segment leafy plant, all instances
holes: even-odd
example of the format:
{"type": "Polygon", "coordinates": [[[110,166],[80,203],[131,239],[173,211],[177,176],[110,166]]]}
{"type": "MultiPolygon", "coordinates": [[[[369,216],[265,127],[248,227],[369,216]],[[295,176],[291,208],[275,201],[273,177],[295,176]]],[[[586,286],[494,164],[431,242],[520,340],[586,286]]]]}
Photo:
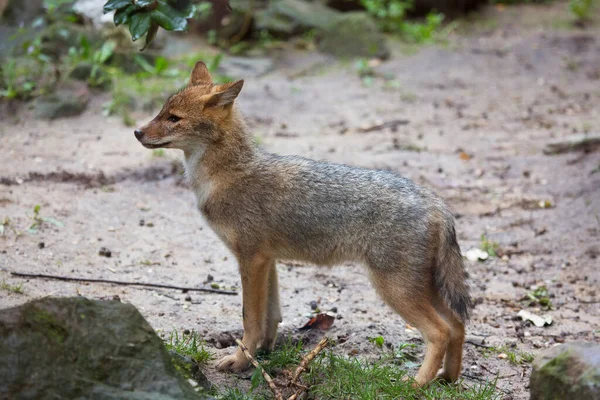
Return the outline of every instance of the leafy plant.
{"type": "Polygon", "coordinates": [[[552,303],[549,296],[549,292],[546,286],[543,285],[538,287],[534,290],[530,292],[525,296],[524,300],[529,301],[530,305],[539,305],[542,309],[547,310],[552,310],[552,303]]]}
{"type": "Polygon", "coordinates": [[[36,205],[33,210],[33,214],[31,218],[32,223],[28,229],[28,232],[32,233],[36,233],[39,227],[40,228],[43,223],[49,223],[58,227],[64,227],[64,224],[57,220],[53,218],[49,217],[44,217],[40,216],[41,207],[40,205],[36,205]]]}
{"type": "Polygon", "coordinates": [[[577,23],[584,23],[591,19],[592,14],[594,9],[596,5],[596,0],[570,0],[568,7],[571,13],[575,18],[577,23]]]}
{"type": "Polygon", "coordinates": [[[386,32],[398,34],[408,41],[418,43],[425,43],[435,40],[439,33],[444,19],[444,15],[440,13],[432,12],[428,14],[423,22],[406,21],[407,14],[414,6],[413,0],[360,0],[360,2],[369,14],[373,16],[381,29],[386,32]]]}
{"type": "Polygon", "coordinates": [[[498,243],[489,239],[484,235],[486,234],[482,234],[481,239],[481,250],[487,252],[490,257],[497,257],[497,252],[499,251],[500,247],[498,243]]]}
{"type": "Polygon", "coordinates": [[[9,99],[22,98],[27,98],[36,86],[34,82],[28,79],[20,80],[17,71],[17,65],[16,60],[10,58],[5,64],[0,67],[1,82],[0,89],[0,97],[9,99]]]}
{"type": "Polygon", "coordinates": [[[381,336],[377,336],[379,337],[372,337],[368,338],[368,341],[376,345],[377,347],[382,348],[385,342],[385,339],[381,336]]]}
{"type": "Polygon", "coordinates": [[[144,36],[146,36],[144,49],[151,43],[156,36],[159,27],[171,31],[186,31],[188,27],[188,19],[196,18],[199,15],[206,15],[210,10],[209,2],[197,5],[191,0],[110,0],[105,3],[103,10],[105,14],[115,10],[114,19],[115,25],[128,25],[133,41],[137,40],[144,36]]]}
{"type": "Polygon", "coordinates": [[[403,34],[406,40],[417,43],[424,43],[433,41],[438,33],[439,33],[444,19],[444,15],[440,13],[431,12],[427,14],[424,22],[410,22],[408,21],[403,23],[402,28],[403,34]]]}
{"type": "Polygon", "coordinates": [[[381,29],[387,32],[401,32],[407,12],[414,7],[412,1],[402,0],[361,0],[360,2],[367,11],[370,14],[377,20],[381,29]]]}

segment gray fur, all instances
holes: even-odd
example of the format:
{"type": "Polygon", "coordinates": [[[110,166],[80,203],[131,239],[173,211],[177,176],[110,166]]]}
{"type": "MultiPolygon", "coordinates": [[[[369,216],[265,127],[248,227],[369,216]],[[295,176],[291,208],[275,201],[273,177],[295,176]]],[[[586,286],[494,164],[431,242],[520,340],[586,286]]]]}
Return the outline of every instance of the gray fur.
{"type": "Polygon", "coordinates": [[[434,285],[440,296],[464,322],[468,319],[470,300],[465,271],[456,238],[453,217],[442,200],[430,191],[417,185],[410,180],[388,171],[379,171],[313,160],[295,156],[282,156],[254,150],[252,155],[236,166],[236,182],[229,185],[223,198],[208,200],[201,208],[208,221],[219,221],[220,225],[229,226],[240,237],[253,239],[236,241],[235,253],[251,255],[266,248],[278,259],[304,261],[320,265],[333,265],[349,261],[363,263],[373,270],[398,270],[410,284],[410,290],[416,292],[426,290],[428,285],[434,285]]]}

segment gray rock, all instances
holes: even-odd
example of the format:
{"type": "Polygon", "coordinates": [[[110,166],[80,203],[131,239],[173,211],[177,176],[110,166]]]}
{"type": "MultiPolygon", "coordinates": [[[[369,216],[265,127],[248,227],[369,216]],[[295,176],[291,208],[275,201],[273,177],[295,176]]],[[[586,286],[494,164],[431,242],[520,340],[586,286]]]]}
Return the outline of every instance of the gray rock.
{"type": "Polygon", "coordinates": [[[292,21],[305,28],[313,28],[324,29],[334,20],[340,17],[343,14],[328,7],[317,1],[287,0],[278,0],[271,3],[275,13],[286,17],[292,21]]]}
{"type": "Polygon", "coordinates": [[[536,358],[533,363],[533,369],[530,379],[530,400],[563,399],[589,400],[600,399],[600,344],[587,342],[573,342],[548,349],[536,358]]]}
{"type": "Polygon", "coordinates": [[[30,302],[18,307],[0,311],[0,398],[17,399],[121,399],[150,400],[203,399],[176,370],[161,340],[134,306],[114,301],[99,301],[76,297],[72,298],[46,298],[30,302]]]}
{"type": "Polygon", "coordinates": [[[301,30],[300,26],[286,17],[277,14],[271,7],[267,9],[258,11],[254,13],[254,28],[258,31],[267,31],[271,34],[281,37],[288,37],[300,32],[301,30]]]}
{"type": "Polygon", "coordinates": [[[376,24],[367,14],[360,12],[345,13],[339,18],[337,18],[324,29],[322,39],[319,43],[319,49],[324,52],[343,58],[364,57],[375,57],[384,59],[389,57],[389,50],[386,43],[385,38],[380,32],[376,24]]]}
{"type": "Polygon", "coordinates": [[[325,29],[331,22],[340,17],[342,13],[332,9],[317,1],[287,0],[277,0],[269,3],[267,8],[259,11],[254,14],[255,30],[266,30],[272,34],[279,36],[288,36],[312,29],[325,29]]]}
{"type": "Polygon", "coordinates": [[[225,57],[219,65],[219,72],[226,76],[234,78],[247,78],[258,77],[266,74],[273,70],[274,66],[272,60],[268,58],[256,57],[257,58],[237,57],[225,57]]]}
{"type": "Polygon", "coordinates": [[[75,116],[81,114],[87,107],[90,97],[89,92],[85,84],[78,82],[72,82],[58,89],[55,92],[38,97],[34,103],[34,114],[36,118],[43,119],[52,119],[75,116]]]}

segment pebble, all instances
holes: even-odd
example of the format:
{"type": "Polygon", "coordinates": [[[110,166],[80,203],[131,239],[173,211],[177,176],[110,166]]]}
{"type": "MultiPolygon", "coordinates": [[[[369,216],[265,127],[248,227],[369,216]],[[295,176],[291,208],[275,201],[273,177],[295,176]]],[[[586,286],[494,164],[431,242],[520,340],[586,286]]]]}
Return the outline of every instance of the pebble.
{"type": "Polygon", "coordinates": [[[313,301],[310,302],[310,306],[312,310],[316,310],[318,307],[318,306],[317,302],[313,300],[313,301]]]}
{"type": "Polygon", "coordinates": [[[45,243],[43,242],[39,242],[38,244],[38,248],[41,249],[45,248],[45,243]]]}
{"type": "Polygon", "coordinates": [[[192,300],[191,296],[189,295],[188,294],[185,298],[185,301],[191,302],[192,300]]]}
{"type": "Polygon", "coordinates": [[[109,258],[112,256],[112,252],[107,248],[105,247],[101,247],[98,254],[101,256],[103,256],[109,258]]]}

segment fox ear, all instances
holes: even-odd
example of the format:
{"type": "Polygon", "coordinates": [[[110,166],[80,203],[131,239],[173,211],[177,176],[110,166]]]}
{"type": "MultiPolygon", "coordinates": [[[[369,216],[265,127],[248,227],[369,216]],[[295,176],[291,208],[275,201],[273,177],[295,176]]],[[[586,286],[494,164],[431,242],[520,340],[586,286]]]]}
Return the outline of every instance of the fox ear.
{"type": "Polygon", "coordinates": [[[211,95],[207,102],[205,104],[206,107],[225,106],[233,103],[242,89],[244,82],[243,80],[237,80],[239,81],[218,86],[217,88],[217,92],[211,95]]]}
{"type": "Polygon", "coordinates": [[[205,63],[199,60],[195,65],[190,78],[189,85],[192,86],[202,84],[212,84],[212,79],[205,63]]]}

